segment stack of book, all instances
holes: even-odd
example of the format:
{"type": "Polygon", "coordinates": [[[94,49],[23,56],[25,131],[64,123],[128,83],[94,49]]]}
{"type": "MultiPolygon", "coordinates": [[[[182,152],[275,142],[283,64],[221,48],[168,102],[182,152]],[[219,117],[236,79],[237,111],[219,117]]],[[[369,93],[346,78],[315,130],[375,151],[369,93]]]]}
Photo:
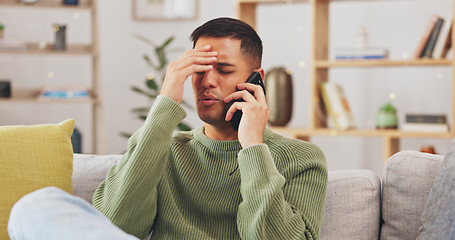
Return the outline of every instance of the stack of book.
{"type": "Polygon", "coordinates": [[[402,127],[402,131],[423,132],[442,132],[444,133],[449,131],[449,126],[447,122],[447,116],[442,114],[441,115],[427,114],[406,114],[405,122],[402,127]]]}
{"type": "Polygon", "coordinates": [[[43,100],[56,99],[85,99],[90,97],[89,91],[87,88],[83,87],[66,86],[62,87],[58,86],[46,86],[41,89],[41,93],[40,94],[39,99],[43,100]]]}
{"type": "Polygon", "coordinates": [[[338,60],[358,60],[377,59],[386,59],[388,56],[388,50],[384,48],[371,48],[359,49],[353,48],[351,49],[336,49],[335,52],[335,59],[338,60]]]}
{"type": "Polygon", "coordinates": [[[0,39],[0,50],[26,50],[27,48],[25,41],[21,40],[9,39],[0,39]]]}
{"type": "Polygon", "coordinates": [[[446,22],[443,17],[436,15],[432,15],[426,26],[417,46],[414,52],[414,58],[446,58],[447,54],[451,47],[451,39],[453,24],[452,20],[446,22]]]}
{"type": "Polygon", "coordinates": [[[356,127],[356,125],[351,112],[348,101],[347,100],[343,88],[339,85],[330,82],[326,82],[321,84],[321,92],[323,99],[324,104],[332,121],[334,125],[337,130],[344,130],[351,129],[356,127]]]}

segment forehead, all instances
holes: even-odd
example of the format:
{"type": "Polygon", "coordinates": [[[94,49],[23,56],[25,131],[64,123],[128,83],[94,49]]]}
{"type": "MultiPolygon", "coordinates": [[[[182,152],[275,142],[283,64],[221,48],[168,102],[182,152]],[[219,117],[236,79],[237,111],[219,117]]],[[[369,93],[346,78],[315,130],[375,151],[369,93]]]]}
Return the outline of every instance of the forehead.
{"type": "Polygon", "coordinates": [[[200,37],[197,41],[194,48],[201,48],[209,44],[212,48],[211,51],[216,51],[218,54],[218,60],[221,61],[228,61],[226,60],[237,61],[242,60],[246,61],[245,56],[241,52],[241,42],[239,39],[235,39],[227,37],[218,38],[210,37],[200,37]]]}

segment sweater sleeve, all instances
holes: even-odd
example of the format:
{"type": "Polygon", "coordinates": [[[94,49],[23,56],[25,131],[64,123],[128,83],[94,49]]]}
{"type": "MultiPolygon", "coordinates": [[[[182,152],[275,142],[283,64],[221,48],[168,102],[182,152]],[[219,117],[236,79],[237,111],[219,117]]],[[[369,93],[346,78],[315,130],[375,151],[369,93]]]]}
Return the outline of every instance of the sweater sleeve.
{"type": "Polygon", "coordinates": [[[159,96],[151,109],[147,118],[141,128],[138,129],[129,140],[127,152],[123,156],[119,163],[110,169],[105,180],[100,184],[93,197],[93,205],[116,225],[126,232],[134,235],[140,238],[145,238],[151,231],[154,221],[157,209],[157,188],[168,159],[172,136],[173,131],[177,125],[186,115],[183,109],[173,100],[164,96],[159,96]]]}
{"type": "Polygon", "coordinates": [[[288,166],[282,171],[286,171],[286,179],[277,169],[267,145],[261,144],[242,149],[239,154],[239,166],[241,177],[241,192],[243,200],[239,206],[237,219],[238,229],[242,239],[318,239],[322,223],[327,183],[327,172],[325,158],[319,148],[312,144],[300,151],[295,148],[291,151],[298,154],[282,154],[283,160],[288,166]]]}

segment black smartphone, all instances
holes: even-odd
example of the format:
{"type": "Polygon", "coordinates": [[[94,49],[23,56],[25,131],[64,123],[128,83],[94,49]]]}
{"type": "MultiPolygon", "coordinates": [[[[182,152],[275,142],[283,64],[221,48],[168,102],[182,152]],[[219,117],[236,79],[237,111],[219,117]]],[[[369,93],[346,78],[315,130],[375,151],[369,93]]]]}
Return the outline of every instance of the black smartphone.
{"type": "MultiPolygon", "coordinates": [[[[260,73],[255,71],[249,76],[246,82],[247,83],[252,83],[261,86],[265,95],[265,89],[260,73]]],[[[242,111],[238,110],[237,110],[230,121],[232,128],[236,131],[238,131],[238,129],[242,115],[242,111]]],[[[240,100],[234,100],[230,102],[227,106],[226,111],[231,107],[233,103],[237,102],[241,102],[245,101],[242,99],[238,99],[240,100]]],[[[249,93],[253,94],[252,92],[249,93]]]]}

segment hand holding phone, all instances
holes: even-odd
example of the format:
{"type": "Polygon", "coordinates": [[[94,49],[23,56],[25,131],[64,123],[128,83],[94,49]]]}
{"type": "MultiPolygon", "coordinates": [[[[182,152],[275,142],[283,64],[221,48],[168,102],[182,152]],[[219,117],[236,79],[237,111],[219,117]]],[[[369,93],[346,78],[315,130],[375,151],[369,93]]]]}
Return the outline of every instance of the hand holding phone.
{"type": "MultiPolygon", "coordinates": [[[[259,72],[253,72],[249,77],[246,82],[246,83],[250,83],[255,84],[261,86],[263,90],[265,96],[265,89],[261,76],[259,72]]],[[[243,115],[242,111],[238,110],[233,114],[233,115],[230,121],[232,127],[235,131],[239,131],[238,130],[242,115],[243,115]]],[[[242,102],[245,100],[241,99],[237,99],[239,100],[234,100],[229,103],[226,108],[226,113],[230,107],[236,102],[242,102]]],[[[253,96],[254,94],[250,92],[253,96]]]]}

